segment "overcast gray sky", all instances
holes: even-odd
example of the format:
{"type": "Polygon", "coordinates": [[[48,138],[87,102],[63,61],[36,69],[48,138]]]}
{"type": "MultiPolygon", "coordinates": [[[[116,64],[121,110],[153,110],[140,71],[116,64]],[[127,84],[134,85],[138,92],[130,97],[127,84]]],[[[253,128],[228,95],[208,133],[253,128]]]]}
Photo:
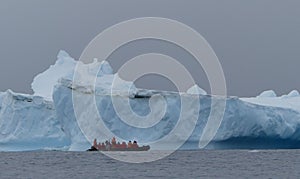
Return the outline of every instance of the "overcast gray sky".
{"type": "MultiPolygon", "coordinates": [[[[156,0],[148,1],[144,0],[94,1],[64,1],[54,0],[50,1],[30,0],[23,1],[15,0],[1,0],[0,5],[0,91],[11,89],[18,92],[32,93],[30,85],[34,76],[43,71],[56,61],[57,52],[62,48],[75,58],[78,58],[86,45],[99,33],[110,26],[122,21],[133,18],[151,16],[168,18],[177,20],[190,26],[199,32],[210,44],[215,51],[223,67],[227,83],[228,94],[240,96],[255,96],[263,90],[273,89],[279,94],[287,93],[293,89],[300,89],[299,79],[300,75],[300,1],[294,0],[253,0],[249,1],[233,0],[220,1],[214,0],[200,1],[156,0]]],[[[111,56],[109,60],[115,70],[132,57],[143,53],[154,52],[166,54],[176,58],[187,67],[194,77],[199,86],[209,91],[209,85],[201,67],[195,63],[191,55],[174,45],[155,40],[133,42],[119,49],[111,56]]],[[[148,76],[137,81],[138,86],[161,89],[174,89],[172,85],[168,80],[155,76],[148,76]]]]}

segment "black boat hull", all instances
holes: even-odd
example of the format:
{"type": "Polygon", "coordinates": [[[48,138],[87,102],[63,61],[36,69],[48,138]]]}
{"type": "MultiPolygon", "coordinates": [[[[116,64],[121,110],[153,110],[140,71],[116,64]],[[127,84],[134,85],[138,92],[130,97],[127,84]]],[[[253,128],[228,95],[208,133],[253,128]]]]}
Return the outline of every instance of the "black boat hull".
{"type": "Polygon", "coordinates": [[[146,146],[144,146],[136,148],[117,148],[105,149],[101,149],[99,150],[92,146],[91,148],[86,151],[146,151],[150,150],[150,146],[148,145],[146,146]]]}

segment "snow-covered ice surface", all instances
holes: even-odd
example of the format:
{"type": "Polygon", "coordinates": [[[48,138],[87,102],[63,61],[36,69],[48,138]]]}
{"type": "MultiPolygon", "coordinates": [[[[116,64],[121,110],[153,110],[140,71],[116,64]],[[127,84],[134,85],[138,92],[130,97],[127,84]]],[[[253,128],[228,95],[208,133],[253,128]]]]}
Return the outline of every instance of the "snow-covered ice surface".
{"type": "MultiPolygon", "coordinates": [[[[135,139],[142,143],[150,144],[169,134],[176,125],[179,117],[181,105],[181,97],[186,98],[193,104],[200,101],[199,117],[191,136],[182,147],[182,149],[198,149],[198,143],[211,110],[211,98],[219,98],[208,94],[196,85],[190,88],[186,94],[182,93],[137,89],[132,82],[128,82],[119,78],[118,74],[114,74],[108,62],[104,61],[100,63],[96,61],[90,64],[85,64],[76,61],[62,50],[58,55],[58,61],[46,71],[36,76],[32,84],[34,95],[19,94],[8,91],[0,93],[0,151],[52,149],[71,150],[85,150],[90,147],[91,138],[87,140],[78,126],[75,116],[72,98],[72,92],[80,95],[86,99],[91,99],[95,96],[97,108],[105,125],[114,135],[125,140],[135,139]],[[129,101],[130,106],[135,113],[144,116],[150,113],[149,100],[151,99],[157,109],[163,109],[162,105],[166,102],[166,111],[159,122],[148,128],[141,129],[129,125],[122,121],[118,115],[120,113],[127,114],[127,108],[123,108],[117,113],[111,101],[120,99],[129,101]],[[72,81],[76,65],[82,67],[76,82],[72,81]],[[97,76],[95,87],[91,85],[94,76],[97,76]],[[164,98],[150,98],[158,94],[164,98]],[[113,83],[114,89],[110,90],[113,83]]],[[[300,148],[300,96],[296,90],[287,95],[277,97],[274,91],[267,91],[254,98],[248,98],[226,97],[227,104],[222,123],[216,135],[207,147],[208,149],[225,148],[300,148]]],[[[92,124],[87,121],[85,128],[94,132],[95,137],[100,135],[102,131],[97,131],[96,125],[92,124]]],[[[179,134],[164,146],[172,146],[171,144],[184,140],[179,134]]],[[[82,109],[87,111],[91,108],[90,101],[83,101],[84,105],[82,109]]],[[[196,114],[194,110],[186,110],[186,119],[196,114]]],[[[183,128],[182,133],[188,132],[191,128],[183,128]]],[[[160,112],[154,114],[154,118],[160,116],[160,112]]],[[[152,148],[161,149],[158,145],[152,148]]],[[[89,118],[89,113],[84,117],[89,118]]]]}
{"type": "Polygon", "coordinates": [[[242,100],[251,103],[266,106],[280,107],[283,108],[292,109],[296,111],[300,112],[300,96],[298,91],[296,90],[294,90],[289,93],[289,94],[277,97],[272,95],[272,97],[268,96],[269,97],[261,97],[261,95],[257,97],[247,98],[239,98],[242,100]]]}

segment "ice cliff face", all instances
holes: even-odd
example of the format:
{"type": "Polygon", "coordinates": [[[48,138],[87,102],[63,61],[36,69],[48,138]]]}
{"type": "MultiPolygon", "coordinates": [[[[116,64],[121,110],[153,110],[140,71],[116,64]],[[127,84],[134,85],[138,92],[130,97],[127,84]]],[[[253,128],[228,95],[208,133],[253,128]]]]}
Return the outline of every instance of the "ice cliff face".
{"type": "MultiPolygon", "coordinates": [[[[132,82],[123,81],[113,71],[108,62],[104,61],[100,63],[96,61],[90,64],[83,64],[74,60],[66,52],[60,51],[57,62],[46,71],[35,77],[32,85],[35,95],[18,94],[8,91],[0,93],[0,151],[51,149],[76,150],[84,150],[89,147],[91,140],[86,138],[78,125],[74,112],[72,93],[80,94],[82,96],[83,110],[89,111],[91,102],[83,99],[91,99],[95,96],[97,108],[106,126],[114,135],[125,140],[135,139],[142,143],[151,143],[168,135],[177,124],[180,112],[182,95],[193,104],[200,101],[199,117],[191,136],[182,147],[182,149],[196,149],[211,110],[211,99],[216,97],[208,95],[205,91],[197,86],[191,87],[186,94],[148,90],[136,89],[132,82]],[[162,105],[166,102],[166,111],[159,122],[148,128],[138,128],[130,126],[121,120],[112,103],[116,99],[128,100],[131,108],[135,113],[144,116],[150,113],[149,100],[154,104],[155,109],[164,109],[162,105]],[[88,79],[93,76],[97,76],[96,83],[96,88],[91,87],[88,80],[73,82],[73,76],[76,65],[82,65],[81,78],[88,79]],[[160,94],[164,98],[152,98],[150,97],[160,94]],[[113,95],[111,95],[111,88],[113,79],[114,83],[113,95]]],[[[222,123],[216,135],[207,147],[208,148],[300,148],[300,96],[296,90],[287,95],[279,97],[272,91],[268,91],[255,98],[248,98],[226,97],[227,104],[222,123]]],[[[97,137],[99,131],[91,124],[87,122],[86,128],[96,132],[93,134],[97,137]]],[[[183,140],[182,136],[178,135],[168,142],[175,143],[183,140]]],[[[186,110],[186,119],[196,114],[193,110],[186,110]]],[[[127,109],[122,107],[120,113],[127,114],[127,109]]],[[[160,112],[153,114],[153,118],[160,117],[160,112]]],[[[182,132],[188,132],[189,128],[183,128],[182,132]]],[[[84,117],[89,118],[89,113],[84,117]]],[[[188,108],[193,109],[193,105],[188,108]]]]}
{"type": "Polygon", "coordinates": [[[54,149],[61,149],[68,146],[69,144],[64,132],[62,129],[60,124],[56,117],[56,112],[53,103],[45,100],[41,97],[29,95],[19,94],[14,93],[9,90],[0,95],[0,151],[23,150],[54,149]]]}
{"type": "MultiPolygon", "coordinates": [[[[267,106],[263,106],[242,101],[238,98],[227,98],[227,105],[225,114],[221,125],[214,139],[206,148],[296,148],[300,147],[300,113],[292,109],[267,106]]],[[[117,136],[122,136],[123,139],[129,140],[134,138],[141,142],[148,143],[161,138],[168,134],[176,125],[180,111],[180,96],[176,94],[153,91],[157,94],[160,93],[167,102],[167,111],[161,122],[154,126],[146,129],[138,129],[130,126],[121,121],[113,107],[111,98],[107,95],[96,95],[98,109],[101,114],[102,118],[109,129],[117,136]]],[[[56,86],[54,93],[54,102],[59,110],[58,117],[64,121],[62,123],[66,125],[66,131],[71,131],[70,136],[73,140],[72,144],[80,148],[73,149],[79,149],[84,145],[76,144],[76,141],[82,141],[86,140],[81,133],[78,127],[73,125],[75,120],[74,111],[72,111],[72,102],[71,98],[72,90],[66,82],[62,82],[56,86]]],[[[211,96],[207,96],[199,95],[201,106],[199,118],[195,129],[183,148],[188,149],[197,149],[199,140],[211,109],[211,96]]],[[[132,110],[140,114],[147,114],[149,111],[148,98],[132,98],[127,96],[126,98],[130,98],[132,110]]],[[[170,143],[182,140],[180,136],[177,136],[177,141],[170,141],[170,143]]],[[[194,100],[196,101],[197,96],[194,96],[194,100]]],[[[85,93],[84,95],[94,95],[85,93]]]]}

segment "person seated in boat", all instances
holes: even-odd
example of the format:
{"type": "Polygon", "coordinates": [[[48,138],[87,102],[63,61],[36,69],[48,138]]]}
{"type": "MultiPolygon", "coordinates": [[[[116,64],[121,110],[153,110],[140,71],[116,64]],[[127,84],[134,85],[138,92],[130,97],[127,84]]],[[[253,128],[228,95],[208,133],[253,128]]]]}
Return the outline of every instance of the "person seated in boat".
{"type": "Polygon", "coordinates": [[[100,150],[101,148],[101,143],[100,142],[98,143],[96,148],[98,149],[96,150],[100,150]]]}
{"type": "Polygon", "coordinates": [[[133,142],[129,141],[127,146],[128,148],[132,148],[132,143],[133,142]]]}
{"type": "Polygon", "coordinates": [[[106,141],[105,144],[105,148],[106,150],[110,150],[111,148],[111,143],[108,141],[106,141]]]}
{"type": "Polygon", "coordinates": [[[137,141],[134,141],[132,145],[132,148],[138,148],[138,146],[137,141]]]}
{"type": "Polygon", "coordinates": [[[116,145],[116,138],[114,136],[112,139],[112,143],[111,141],[112,145],[116,145]]]}
{"type": "Polygon", "coordinates": [[[125,149],[127,148],[126,142],[123,141],[120,147],[120,148],[125,149]]]}
{"type": "Polygon", "coordinates": [[[96,148],[97,148],[97,139],[95,138],[93,142],[93,147],[96,148]]]}
{"type": "Polygon", "coordinates": [[[97,149],[100,150],[102,146],[101,142],[99,142],[97,146],[97,149]]]}

